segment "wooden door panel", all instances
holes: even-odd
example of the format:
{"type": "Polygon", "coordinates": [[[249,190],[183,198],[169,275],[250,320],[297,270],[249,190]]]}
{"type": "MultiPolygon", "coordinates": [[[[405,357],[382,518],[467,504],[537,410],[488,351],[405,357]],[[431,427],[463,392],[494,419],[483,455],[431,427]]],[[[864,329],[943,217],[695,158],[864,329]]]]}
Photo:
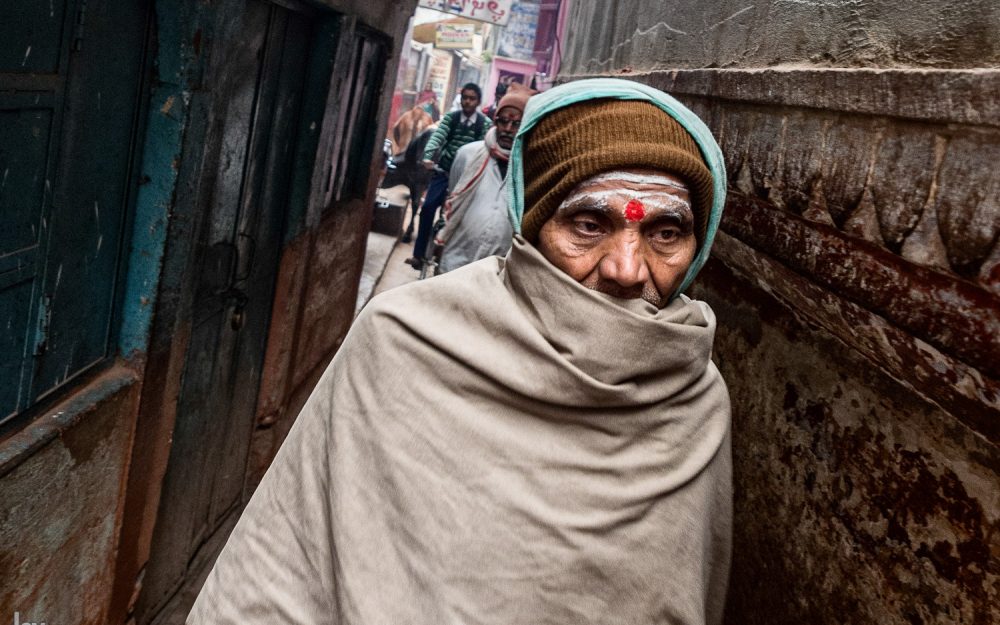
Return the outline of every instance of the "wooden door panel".
{"type": "Polygon", "coordinates": [[[199,278],[192,312],[194,320],[177,409],[175,430],[139,612],[139,623],[148,622],[186,576],[188,564],[201,546],[242,502],[246,467],[286,213],[305,79],[315,29],[311,18],[261,0],[249,0],[240,26],[241,40],[228,46],[220,74],[227,77],[220,96],[226,100],[219,108],[218,165],[210,175],[210,191],[205,194],[204,225],[197,274],[199,278]]]}
{"type": "Polygon", "coordinates": [[[143,111],[141,102],[150,4],[142,1],[116,2],[109,0],[0,1],[0,223],[0,307],[13,315],[0,330],[0,378],[13,382],[0,394],[0,432],[14,429],[31,406],[60,389],[73,378],[113,357],[114,337],[124,271],[123,250],[127,245],[127,214],[136,181],[132,170],[139,147],[137,137],[143,111]]]}
{"type": "Polygon", "coordinates": [[[68,0],[18,2],[6,0],[0,4],[0,33],[2,40],[0,47],[0,73],[16,73],[49,74],[57,72],[62,54],[68,0]]]}
{"type": "Polygon", "coordinates": [[[212,495],[208,518],[217,524],[234,503],[241,499],[247,460],[254,425],[253,420],[271,310],[274,285],[289,197],[291,172],[309,50],[313,29],[309,18],[295,13],[279,11],[272,22],[268,45],[273,53],[266,55],[266,63],[262,71],[261,110],[266,108],[271,114],[255,127],[247,179],[257,184],[246,189],[239,219],[236,243],[238,254],[235,288],[247,296],[236,357],[238,362],[251,364],[234,370],[233,388],[255,390],[255,392],[234,392],[224,454],[233,460],[222,470],[213,473],[212,495]]]}
{"type": "Polygon", "coordinates": [[[46,350],[38,359],[33,389],[39,396],[113,355],[114,307],[121,290],[119,282],[110,277],[120,276],[130,196],[137,182],[132,170],[140,117],[141,78],[145,63],[147,3],[135,1],[91,0],[79,3],[85,24],[74,30],[65,99],[73,105],[64,109],[56,179],[52,180],[50,228],[44,291],[51,299],[51,315],[46,350]]]}
{"type": "Polygon", "coordinates": [[[31,312],[35,282],[41,270],[37,265],[39,245],[46,211],[45,185],[49,175],[51,131],[53,112],[51,108],[39,108],[27,101],[22,108],[9,97],[0,102],[0,214],[4,226],[0,230],[0,308],[3,312],[4,327],[0,327],[0,379],[5,381],[0,390],[0,419],[15,412],[26,404],[24,375],[30,375],[31,361],[25,358],[34,348],[27,344],[35,339],[31,312]]]}
{"type": "Polygon", "coordinates": [[[233,388],[233,360],[239,335],[228,326],[232,303],[230,289],[237,259],[234,241],[253,125],[262,53],[271,9],[264,1],[250,1],[240,21],[241,39],[225,47],[218,76],[225,78],[215,86],[219,93],[214,112],[218,135],[207,134],[218,150],[216,170],[203,179],[212,186],[203,197],[203,220],[194,302],[192,306],[193,325],[177,404],[173,440],[159,506],[151,558],[144,587],[143,610],[153,614],[182,581],[193,553],[213,528],[209,513],[211,507],[213,472],[222,469],[227,460],[225,437],[233,388]]]}

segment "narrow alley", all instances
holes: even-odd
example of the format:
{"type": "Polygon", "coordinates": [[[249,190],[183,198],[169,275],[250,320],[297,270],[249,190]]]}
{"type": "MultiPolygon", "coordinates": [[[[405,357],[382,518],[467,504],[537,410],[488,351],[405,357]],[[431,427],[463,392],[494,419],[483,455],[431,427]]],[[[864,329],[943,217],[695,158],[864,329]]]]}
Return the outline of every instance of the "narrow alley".
{"type": "Polygon", "coordinates": [[[311,623],[702,623],[734,625],[1000,625],[1000,169],[1000,13],[992,0],[898,2],[601,0],[7,0],[0,10],[0,625],[174,625],[212,622],[311,623]],[[705,358],[689,383],[675,359],[698,348],[705,358]],[[638,231],[644,238],[625,253],[613,246],[638,231]]]}

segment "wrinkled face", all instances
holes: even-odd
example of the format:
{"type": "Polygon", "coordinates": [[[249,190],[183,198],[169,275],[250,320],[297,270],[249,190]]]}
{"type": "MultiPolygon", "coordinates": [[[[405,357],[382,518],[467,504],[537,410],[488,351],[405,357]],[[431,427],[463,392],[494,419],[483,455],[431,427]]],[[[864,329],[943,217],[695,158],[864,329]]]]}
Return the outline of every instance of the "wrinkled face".
{"type": "Polygon", "coordinates": [[[474,90],[466,89],[461,91],[461,108],[464,115],[468,117],[474,114],[479,103],[480,99],[474,90]]]}
{"type": "Polygon", "coordinates": [[[579,184],[565,199],[539,232],[538,250],[554,265],[588,288],[624,299],[642,298],[661,307],[680,284],[693,260],[697,245],[694,229],[694,217],[687,187],[679,178],[667,173],[644,169],[625,169],[596,175],[579,184]]]}
{"type": "Polygon", "coordinates": [[[522,111],[509,105],[498,111],[495,116],[494,123],[497,129],[496,134],[498,146],[506,150],[511,150],[514,138],[520,126],[522,115],[522,111]]]}

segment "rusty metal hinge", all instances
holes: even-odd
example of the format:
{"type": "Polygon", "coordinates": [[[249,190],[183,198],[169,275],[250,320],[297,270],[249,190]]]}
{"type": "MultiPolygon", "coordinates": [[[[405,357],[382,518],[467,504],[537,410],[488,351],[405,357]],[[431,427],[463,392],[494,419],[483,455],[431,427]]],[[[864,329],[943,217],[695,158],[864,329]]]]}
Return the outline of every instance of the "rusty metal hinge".
{"type": "Polygon", "coordinates": [[[39,301],[36,330],[34,343],[33,356],[41,356],[46,350],[49,337],[49,332],[51,320],[51,296],[45,294],[39,301]]]}
{"type": "Polygon", "coordinates": [[[75,51],[80,51],[82,48],[82,42],[84,38],[84,28],[87,4],[87,0],[81,0],[79,6],[77,13],[76,21],[74,26],[72,50],[75,51]]]}

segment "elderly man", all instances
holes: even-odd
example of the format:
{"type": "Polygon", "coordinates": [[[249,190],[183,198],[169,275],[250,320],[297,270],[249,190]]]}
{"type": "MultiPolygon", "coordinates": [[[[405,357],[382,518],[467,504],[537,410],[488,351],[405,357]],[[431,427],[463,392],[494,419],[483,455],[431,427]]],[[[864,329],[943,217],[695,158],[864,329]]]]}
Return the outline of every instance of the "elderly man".
{"type": "Polygon", "coordinates": [[[513,232],[508,216],[504,182],[511,147],[520,125],[525,105],[534,91],[515,83],[498,103],[493,126],[487,133],[484,140],[467,144],[458,150],[448,177],[453,181],[451,193],[445,203],[446,224],[435,242],[443,246],[440,271],[444,273],[491,255],[505,255],[510,248],[513,232]]]}
{"type": "Polygon", "coordinates": [[[223,551],[189,619],[189,623],[483,624],[701,624],[721,621],[729,558],[731,506],[728,395],[710,356],[716,319],[707,305],[680,295],[707,257],[723,205],[725,175],[719,150],[706,128],[692,113],[664,93],[627,81],[599,79],[561,85],[530,100],[509,163],[511,214],[518,235],[506,259],[490,257],[432,280],[406,285],[375,298],[360,316],[309,400],[223,551]]]}

